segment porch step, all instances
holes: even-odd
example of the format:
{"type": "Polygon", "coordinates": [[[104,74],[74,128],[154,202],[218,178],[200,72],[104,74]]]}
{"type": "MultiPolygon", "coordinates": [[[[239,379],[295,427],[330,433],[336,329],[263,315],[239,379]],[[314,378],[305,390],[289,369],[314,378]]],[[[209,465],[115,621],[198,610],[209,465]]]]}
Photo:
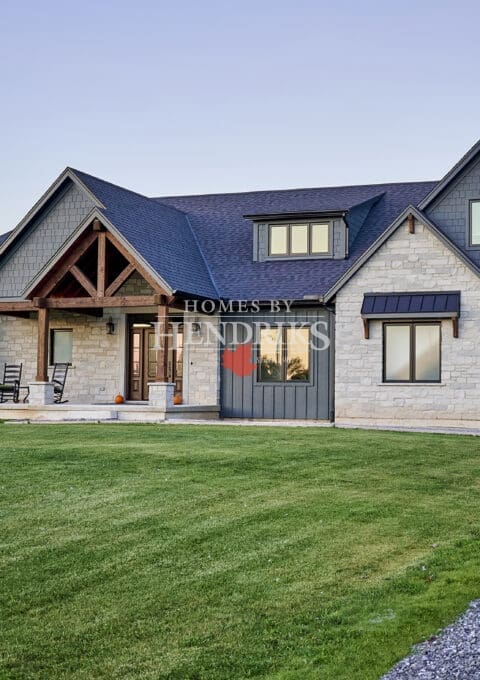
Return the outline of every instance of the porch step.
{"type": "Polygon", "coordinates": [[[146,404],[126,404],[117,406],[96,404],[83,405],[79,404],[69,404],[37,406],[26,404],[10,404],[0,404],[0,421],[15,422],[73,423],[92,422],[111,422],[161,423],[171,419],[192,420],[210,420],[219,418],[219,408],[215,406],[175,406],[166,413],[146,404]]]}

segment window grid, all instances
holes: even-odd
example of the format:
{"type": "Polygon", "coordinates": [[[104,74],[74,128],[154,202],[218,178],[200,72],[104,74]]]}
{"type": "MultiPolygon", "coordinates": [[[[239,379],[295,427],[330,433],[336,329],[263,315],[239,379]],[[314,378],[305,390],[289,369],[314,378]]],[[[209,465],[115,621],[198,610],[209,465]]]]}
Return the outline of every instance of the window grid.
{"type": "Polygon", "coordinates": [[[298,257],[323,256],[331,254],[331,222],[317,222],[279,223],[281,224],[269,224],[268,235],[268,251],[269,257],[281,258],[284,257],[298,257]],[[292,249],[292,232],[295,227],[302,227],[307,226],[307,249],[303,252],[294,252],[292,249]],[[272,233],[275,228],[282,228],[286,229],[286,252],[272,252],[272,233]],[[312,234],[314,226],[321,226],[326,230],[327,242],[327,248],[324,250],[313,250],[312,244],[314,239],[312,234]]]}
{"type": "Polygon", "coordinates": [[[402,383],[406,384],[423,383],[441,383],[441,323],[437,322],[432,322],[420,321],[416,323],[383,323],[383,374],[382,379],[383,383],[402,383]],[[430,380],[422,378],[417,380],[416,373],[417,373],[416,366],[417,362],[416,351],[416,327],[435,326],[439,329],[438,338],[438,378],[430,380]],[[387,378],[387,329],[390,327],[404,327],[409,328],[409,379],[392,379],[387,378]]]}
{"type": "Polygon", "coordinates": [[[264,384],[277,384],[281,383],[296,384],[309,384],[311,379],[310,327],[305,325],[291,326],[275,326],[260,328],[257,346],[257,382],[264,384]],[[303,329],[308,332],[307,341],[307,353],[305,370],[306,376],[300,379],[298,378],[288,377],[289,363],[289,351],[288,332],[294,330],[299,330],[303,329]],[[280,331],[280,369],[278,378],[268,379],[262,376],[262,330],[266,331],[271,330],[280,331]]]}

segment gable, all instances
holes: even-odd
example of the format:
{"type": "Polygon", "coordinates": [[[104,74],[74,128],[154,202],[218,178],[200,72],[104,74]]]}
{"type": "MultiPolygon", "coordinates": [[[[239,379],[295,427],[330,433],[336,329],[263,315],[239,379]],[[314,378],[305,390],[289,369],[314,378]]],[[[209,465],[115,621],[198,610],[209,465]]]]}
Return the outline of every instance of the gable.
{"type": "Polygon", "coordinates": [[[95,206],[92,199],[75,184],[69,180],[57,193],[48,206],[37,215],[5,252],[0,259],[0,298],[8,298],[21,297],[30,283],[38,273],[51,259],[82,222],[95,206]]]}
{"type": "Polygon", "coordinates": [[[470,200],[480,199],[480,155],[479,155],[469,163],[424,211],[454,243],[464,250],[468,251],[469,257],[476,263],[480,265],[480,249],[469,247],[469,218],[470,200]]]}
{"type": "Polygon", "coordinates": [[[357,271],[337,294],[336,303],[341,310],[346,304],[357,317],[359,326],[361,325],[360,313],[364,294],[374,291],[378,293],[405,293],[411,291],[432,291],[458,289],[468,293],[475,292],[476,296],[480,295],[480,280],[478,275],[459,257],[454,254],[449,246],[426,225],[417,220],[414,234],[410,233],[408,221],[404,220],[396,230],[385,241],[362,267],[357,271]]]}
{"type": "Polygon", "coordinates": [[[83,298],[89,296],[93,298],[111,299],[125,295],[135,295],[167,292],[150,275],[135,258],[110,231],[106,230],[98,219],[94,219],[69,245],[67,249],[48,269],[29,292],[29,297],[36,298],[52,297],[57,298],[83,298]]]}

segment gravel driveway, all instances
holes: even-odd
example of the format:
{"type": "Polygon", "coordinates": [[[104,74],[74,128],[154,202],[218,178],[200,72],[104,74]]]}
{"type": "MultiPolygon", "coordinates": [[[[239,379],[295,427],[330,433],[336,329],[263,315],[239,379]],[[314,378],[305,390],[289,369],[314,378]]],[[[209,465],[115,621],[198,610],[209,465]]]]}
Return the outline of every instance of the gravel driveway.
{"type": "Polygon", "coordinates": [[[414,654],[404,659],[381,679],[383,680],[480,680],[480,599],[471,603],[467,612],[454,623],[448,627],[437,637],[420,645],[416,646],[414,654]]]}

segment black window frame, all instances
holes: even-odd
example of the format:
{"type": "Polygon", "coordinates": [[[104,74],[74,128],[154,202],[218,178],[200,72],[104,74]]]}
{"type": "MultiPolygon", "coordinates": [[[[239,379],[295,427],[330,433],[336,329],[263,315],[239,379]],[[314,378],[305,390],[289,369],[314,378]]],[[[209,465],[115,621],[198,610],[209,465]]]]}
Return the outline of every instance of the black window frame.
{"type": "MultiPolygon", "coordinates": [[[[53,366],[57,363],[65,363],[63,362],[55,362],[54,349],[54,336],[56,332],[69,332],[72,337],[72,361],[73,359],[73,328],[54,328],[50,330],[50,334],[49,341],[50,339],[49,350],[49,365],[53,366]]],[[[71,360],[70,362],[67,362],[69,366],[73,365],[71,360]]]]}
{"type": "Polygon", "coordinates": [[[257,360],[256,383],[263,385],[312,385],[312,367],[311,324],[304,323],[294,324],[285,323],[287,324],[272,324],[258,327],[258,334],[256,346],[256,358],[257,360]],[[287,378],[288,362],[287,363],[288,349],[286,338],[287,336],[287,329],[308,329],[308,379],[306,380],[293,380],[287,378]],[[280,329],[282,332],[282,351],[281,376],[279,380],[266,380],[261,378],[261,333],[262,329],[280,329]]]}
{"type": "Polygon", "coordinates": [[[382,324],[382,349],[383,355],[382,378],[382,382],[386,384],[437,384],[441,383],[442,367],[442,325],[440,321],[417,320],[419,321],[387,321],[382,324]],[[416,355],[416,351],[415,341],[416,343],[415,328],[418,326],[437,326],[439,330],[439,378],[435,380],[416,379],[416,363],[415,359],[416,355]],[[387,353],[386,340],[386,328],[390,326],[400,326],[409,327],[410,331],[409,338],[409,380],[391,379],[387,379],[386,374],[387,353]]]}
{"type": "Polygon", "coordinates": [[[480,198],[477,199],[473,199],[469,200],[468,216],[469,232],[469,246],[472,248],[480,248],[480,240],[477,242],[473,242],[473,204],[480,204],[480,198]]]}
{"type": "Polygon", "coordinates": [[[332,219],[322,220],[320,219],[316,220],[309,220],[289,222],[268,223],[268,259],[296,259],[332,257],[333,246],[332,219]],[[306,225],[308,234],[308,249],[306,253],[292,253],[291,248],[291,235],[292,227],[306,225]],[[312,252],[312,225],[316,224],[326,225],[328,232],[328,247],[326,251],[316,252],[312,252]],[[271,233],[273,227],[287,227],[287,252],[284,254],[271,253],[271,233]]]}

